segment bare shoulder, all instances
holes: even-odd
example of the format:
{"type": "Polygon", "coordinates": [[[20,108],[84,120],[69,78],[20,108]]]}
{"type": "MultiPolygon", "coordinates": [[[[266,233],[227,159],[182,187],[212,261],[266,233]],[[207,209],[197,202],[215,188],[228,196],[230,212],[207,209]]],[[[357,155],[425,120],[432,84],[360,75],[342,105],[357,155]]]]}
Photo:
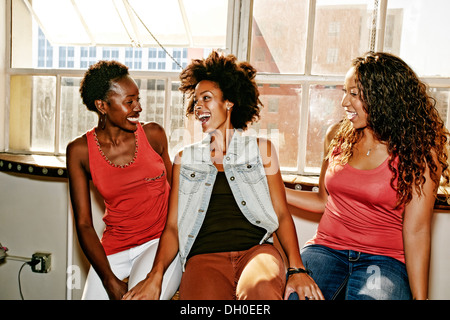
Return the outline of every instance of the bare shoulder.
{"type": "Polygon", "coordinates": [[[340,122],[333,124],[328,127],[326,133],[326,139],[329,143],[333,139],[337,132],[341,124],[341,122],[340,122]]]}
{"type": "Polygon", "coordinates": [[[271,141],[272,140],[262,137],[258,137],[257,140],[261,155],[264,157],[271,157],[274,150],[274,146],[271,141]]]}
{"type": "Polygon", "coordinates": [[[258,138],[258,143],[260,154],[267,177],[272,176],[278,175],[280,173],[277,152],[274,144],[269,139],[265,138],[258,138]]]}
{"type": "Polygon", "coordinates": [[[176,165],[180,165],[181,163],[181,159],[183,154],[183,150],[180,150],[175,156],[173,164],[176,165]]]}
{"type": "Polygon", "coordinates": [[[84,168],[85,171],[89,172],[89,152],[86,134],[84,134],[81,136],[76,138],[68,143],[66,150],[66,159],[67,167],[70,172],[72,168],[84,168]]]}
{"type": "Polygon", "coordinates": [[[143,123],[142,126],[147,135],[150,134],[164,134],[165,136],[165,131],[163,127],[159,124],[156,122],[149,122],[147,123],[143,123]]]}
{"type": "Polygon", "coordinates": [[[159,124],[155,122],[149,122],[142,125],[143,128],[147,138],[153,149],[159,153],[160,154],[162,154],[163,150],[167,147],[167,139],[165,131],[163,127],[159,124]]]}
{"type": "Polygon", "coordinates": [[[88,155],[88,146],[86,134],[83,134],[83,135],[76,138],[70,142],[68,144],[66,148],[66,155],[68,156],[72,156],[81,153],[87,153],[88,155]]]}

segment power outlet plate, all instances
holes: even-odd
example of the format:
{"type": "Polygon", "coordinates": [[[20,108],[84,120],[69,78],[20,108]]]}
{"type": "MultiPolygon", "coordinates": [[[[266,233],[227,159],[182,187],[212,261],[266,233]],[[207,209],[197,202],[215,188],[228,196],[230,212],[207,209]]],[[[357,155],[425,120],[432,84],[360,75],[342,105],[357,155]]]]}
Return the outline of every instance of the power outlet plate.
{"type": "Polygon", "coordinates": [[[31,267],[32,271],[38,273],[48,273],[51,269],[51,253],[50,253],[37,252],[32,255],[32,261],[33,263],[31,267]]]}

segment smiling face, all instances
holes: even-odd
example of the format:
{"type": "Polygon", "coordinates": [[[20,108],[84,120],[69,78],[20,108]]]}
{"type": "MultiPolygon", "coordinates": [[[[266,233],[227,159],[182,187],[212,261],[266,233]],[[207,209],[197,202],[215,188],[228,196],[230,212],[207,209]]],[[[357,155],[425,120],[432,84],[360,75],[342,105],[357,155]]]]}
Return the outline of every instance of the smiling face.
{"type": "Polygon", "coordinates": [[[232,129],[230,118],[232,103],[223,99],[223,94],[221,90],[215,82],[207,80],[202,80],[197,85],[194,92],[194,111],[196,119],[201,122],[203,132],[207,132],[210,133],[216,130],[221,130],[232,129]]]}
{"type": "Polygon", "coordinates": [[[128,131],[135,131],[137,128],[137,124],[139,120],[139,114],[142,110],[139,100],[139,89],[134,81],[131,77],[126,76],[112,83],[108,98],[108,102],[104,103],[108,121],[112,124],[128,131]]]}
{"type": "Polygon", "coordinates": [[[344,89],[343,88],[344,94],[341,102],[341,106],[345,109],[347,119],[351,121],[355,129],[364,129],[367,125],[367,119],[368,115],[364,108],[364,104],[361,99],[359,90],[356,82],[355,69],[353,66],[347,73],[345,78],[344,89]]]}

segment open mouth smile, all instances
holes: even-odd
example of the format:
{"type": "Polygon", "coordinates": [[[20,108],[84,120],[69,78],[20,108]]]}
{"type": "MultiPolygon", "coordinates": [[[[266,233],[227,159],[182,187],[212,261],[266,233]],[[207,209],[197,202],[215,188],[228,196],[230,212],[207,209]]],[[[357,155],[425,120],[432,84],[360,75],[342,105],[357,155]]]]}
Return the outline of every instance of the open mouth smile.
{"type": "Polygon", "coordinates": [[[198,120],[203,124],[204,124],[210,119],[211,115],[212,114],[206,113],[202,113],[204,114],[197,115],[198,120]]]}
{"type": "Polygon", "coordinates": [[[139,121],[139,116],[134,116],[136,117],[128,117],[127,120],[131,122],[136,123],[139,121]]]}
{"type": "Polygon", "coordinates": [[[351,120],[355,118],[357,116],[357,112],[346,111],[346,115],[347,119],[351,120]]]}

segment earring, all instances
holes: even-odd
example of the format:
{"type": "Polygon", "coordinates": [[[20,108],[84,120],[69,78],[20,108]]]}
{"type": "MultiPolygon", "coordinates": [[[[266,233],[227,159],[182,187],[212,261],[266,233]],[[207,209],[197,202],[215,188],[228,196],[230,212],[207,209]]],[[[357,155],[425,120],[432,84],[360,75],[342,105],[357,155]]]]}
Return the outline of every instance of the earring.
{"type": "Polygon", "coordinates": [[[104,130],[106,125],[106,113],[103,114],[103,112],[100,117],[100,119],[101,129],[104,130]]]}
{"type": "Polygon", "coordinates": [[[231,108],[230,105],[231,104],[227,103],[227,108],[226,108],[228,112],[231,108]]]}

